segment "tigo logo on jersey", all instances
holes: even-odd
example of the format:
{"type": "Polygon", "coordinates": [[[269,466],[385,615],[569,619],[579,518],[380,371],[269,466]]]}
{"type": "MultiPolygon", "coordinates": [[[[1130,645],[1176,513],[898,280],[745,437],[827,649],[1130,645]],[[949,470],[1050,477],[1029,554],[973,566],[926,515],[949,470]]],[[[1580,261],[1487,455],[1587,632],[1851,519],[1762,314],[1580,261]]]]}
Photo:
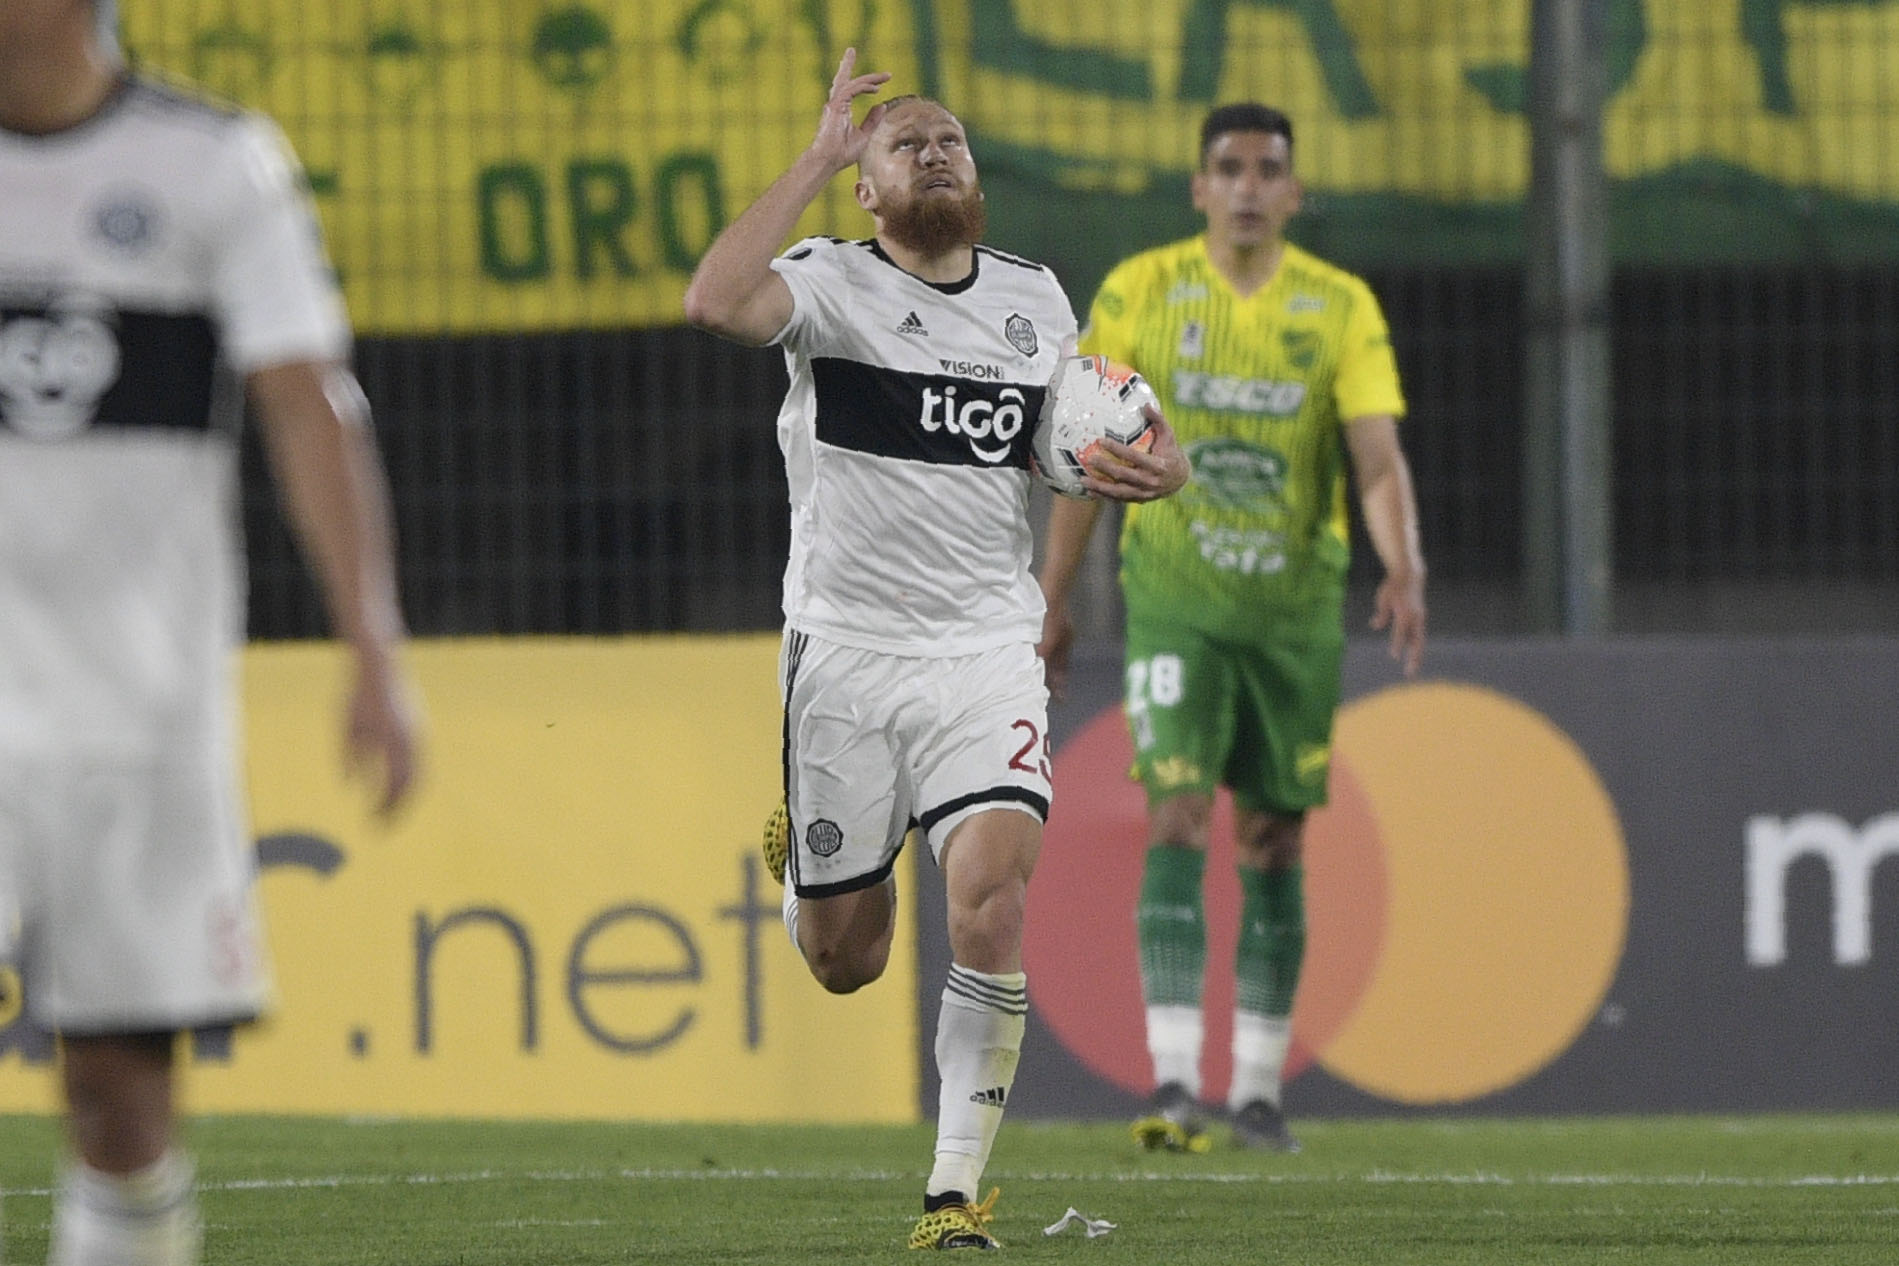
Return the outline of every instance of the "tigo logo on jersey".
{"type": "Polygon", "coordinates": [[[1006,387],[1000,390],[995,401],[979,397],[959,403],[957,385],[945,385],[940,392],[926,385],[922,392],[921,426],[928,434],[940,431],[966,438],[973,453],[987,464],[1001,463],[1010,455],[1011,444],[1023,431],[1027,415],[1025,395],[1018,387],[1006,387]]]}

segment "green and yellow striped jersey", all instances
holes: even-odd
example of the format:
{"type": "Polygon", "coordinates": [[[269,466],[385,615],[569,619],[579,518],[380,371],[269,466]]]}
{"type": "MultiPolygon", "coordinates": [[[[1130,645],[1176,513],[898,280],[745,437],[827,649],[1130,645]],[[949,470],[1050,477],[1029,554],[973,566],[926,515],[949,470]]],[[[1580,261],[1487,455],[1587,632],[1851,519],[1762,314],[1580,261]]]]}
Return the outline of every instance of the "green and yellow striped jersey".
{"type": "Polygon", "coordinates": [[[1402,416],[1404,406],[1386,322],[1364,281],[1288,243],[1273,279],[1243,299],[1212,265],[1203,235],[1132,256],[1109,273],[1094,301],[1080,348],[1130,364],[1149,380],[1194,467],[1193,479],[1174,497],[1130,507],[1122,531],[1122,580],[1130,610],[1183,620],[1217,635],[1247,639],[1305,616],[1337,626],[1349,551],[1343,422],[1371,415],[1402,416]]]}

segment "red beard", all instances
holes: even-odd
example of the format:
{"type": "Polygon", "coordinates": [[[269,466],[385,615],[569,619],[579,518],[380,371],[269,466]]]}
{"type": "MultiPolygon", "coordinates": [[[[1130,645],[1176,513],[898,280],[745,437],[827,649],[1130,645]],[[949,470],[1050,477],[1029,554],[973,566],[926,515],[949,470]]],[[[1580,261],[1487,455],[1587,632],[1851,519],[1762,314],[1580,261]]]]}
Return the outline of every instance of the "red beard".
{"type": "Polygon", "coordinates": [[[972,184],[961,198],[947,198],[919,191],[901,206],[889,209],[882,218],[881,231],[897,244],[927,257],[938,256],[955,247],[973,244],[982,240],[986,227],[986,211],[980,187],[972,184]]]}

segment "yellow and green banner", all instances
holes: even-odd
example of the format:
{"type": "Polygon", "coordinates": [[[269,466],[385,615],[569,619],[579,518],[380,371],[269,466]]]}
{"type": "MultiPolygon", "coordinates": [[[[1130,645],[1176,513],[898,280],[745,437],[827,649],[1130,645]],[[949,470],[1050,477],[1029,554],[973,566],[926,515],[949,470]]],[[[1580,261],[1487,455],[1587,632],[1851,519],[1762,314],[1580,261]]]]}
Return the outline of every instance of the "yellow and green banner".
{"type": "MultiPolygon", "coordinates": [[[[1512,259],[1528,172],[1526,96],[1530,0],[593,0],[473,0],[446,6],[403,0],[126,0],[125,38],[134,55],[278,117],[307,163],[356,322],[368,334],[677,325],[685,280],[713,235],[766,187],[808,140],[842,47],[859,47],[862,66],[892,71],[892,89],[938,96],[967,122],[990,190],[996,241],[1048,257],[1083,295],[1111,260],[1195,223],[1184,196],[1199,120],[1213,103],[1250,97],[1286,108],[1298,126],[1299,166],[1314,196],[1302,232],[1357,264],[1512,259]]],[[[1609,40],[1605,157],[1616,186],[1616,243],[1623,258],[1865,260],[1899,252],[1899,163],[1888,140],[1899,123],[1899,0],[1604,0],[1609,40]]],[[[842,176],[800,229],[860,236],[868,229],[842,176]]]]}
{"type": "MultiPolygon", "coordinates": [[[[782,785],[775,635],[722,638],[479,640],[419,644],[412,657],[428,705],[429,773],[415,801],[392,827],[365,814],[368,791],[339,777],[339,732],[345,664],[332,646],[261,645],[246,652],[249,765],[265,915],[281,1003],[265,1025],[188,1042],[186,1097],[192,1110],[479,1117],[913,1121],[919,1104],[914,902],[902,908],[888,974],[872,988],[837,998],[814,983],[783,930],[780,890],[757,856],[758,832],[782,785]]],[[[0,1111],[47,1109],[55,1102],[50,1045],[15,1016],[0,1013],[0,1111]]]]}

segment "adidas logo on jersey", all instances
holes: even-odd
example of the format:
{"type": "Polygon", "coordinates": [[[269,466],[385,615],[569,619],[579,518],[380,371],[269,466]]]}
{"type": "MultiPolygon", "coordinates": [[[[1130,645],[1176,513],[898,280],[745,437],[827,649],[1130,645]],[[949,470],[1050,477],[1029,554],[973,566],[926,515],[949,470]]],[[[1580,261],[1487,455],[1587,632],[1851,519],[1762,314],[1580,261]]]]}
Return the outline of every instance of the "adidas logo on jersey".
{"type": "Polygon", "coordinates": [[[1006,1090],[999,1086],[973,1093],[970,1097],[970,1102],[987,1106],[1004,1107],[1006,1103],[1006,1090]]]}
{"type": "Polygon", "coordinates": [[[928,336],[928,331],[923,325],[917,312],[913,310],[907,314],[904,320],[895,327],[895,332],[899,334],[928,336]]]}

